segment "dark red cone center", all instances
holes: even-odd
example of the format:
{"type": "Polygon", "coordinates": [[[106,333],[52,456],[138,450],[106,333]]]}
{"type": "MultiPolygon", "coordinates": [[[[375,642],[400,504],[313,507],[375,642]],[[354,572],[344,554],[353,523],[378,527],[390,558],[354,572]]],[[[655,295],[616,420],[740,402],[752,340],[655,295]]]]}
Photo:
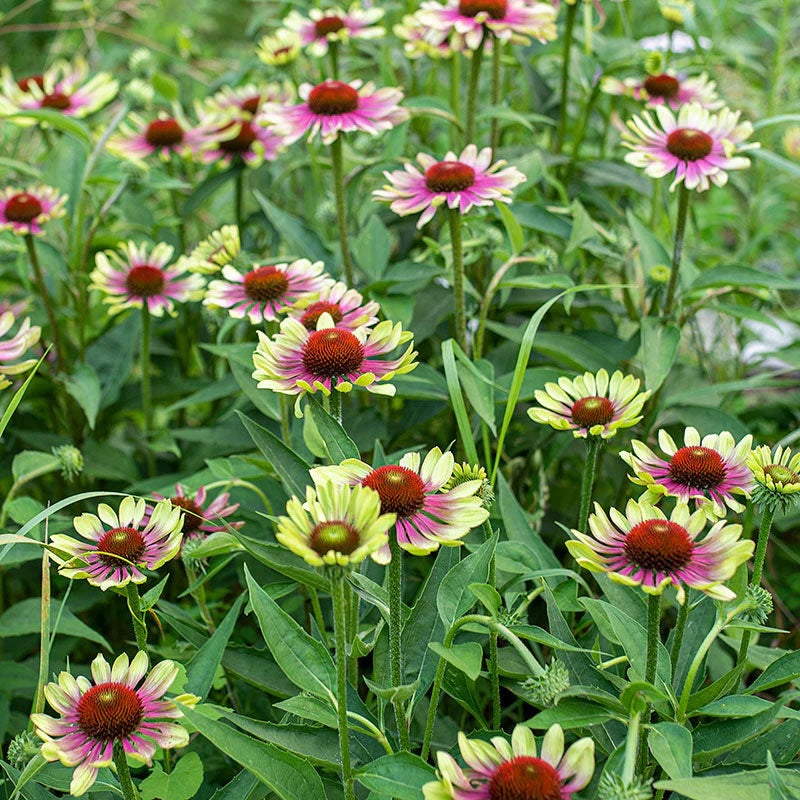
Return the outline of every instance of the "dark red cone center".
{"type": "Polygon", "coordinates": [[[124,566],[126,562],[137,564],[145,551],[145,543],[141,534],[137,529],[130,527],[119,527],[108,530],[100,539],[96,549],[100,553],[99,558],[104,564],[114,567],[124,566]]]}
{"type": "Polygon", "coordinates": [[[358,108],[359,102],[358,92],[348,84],[340,81],[328,80],[314,87],[311,91],[308,98],[308,106],[312,112],[322,115],[335,115],[353,112],[358,108]]]}
{"type": "Polygon", "coordinates": [[[707,134],[696,129],[684,128],[675,130],[667,136],[667,150],[673,155],[681,160],[693,162],[708,156],[711,152],[713,147],[713,139],[707,134]]]}
{"type": "Polygon", "coordinates": [[[17,83],[19,89],[24,92],[30,92],[31,83],[37,85],[40,90],[44,91],[44,78],[42,74],[37,74],[19,80],[17,83]]]}
{"type": "Polygon", "coordinates": [[[480,13],[485,13],[491,18],[497,20],[504,19],[507,11],[507,0],[460,0],[458,8],[461,15],[468,17],[475,17],[480,13]]]}
{"type": "Polygon", "coordinates": [[[332,318],[335,325],[342,321],[343,315],[338,304],[325,301],[319,301],[309,305],[301,317],[300,321],[308,331],[316,331],[317,323],[323,313],[328,313],[332,318]]]}
{"type": "Polygon", "coordinates": [[[184,130],[178,121],[173,118],[167,119],[158,119],[149,123],[145,132],[145,138],[148,143],[156,148],[173,146],[182,142],[184,135],[184,130]]]}
{"type": "Polygon", "coordinates": [[[358,371],[364,361],[364,349],[359,340],[349,331],[336,328],[328,328],[311,333],[303,348],[302,361],[305,368],[315,377],[324,378],[346,377],[358,371]]]}
{"type": "Polygon", "coordinates": [[[144,710],[140,698],[134,690],[122,684],[114,682],[108,682],[91,687],[80,699],[77,706],[78,726],[87,737],[100,741],[118,740],[127,737],[136,731],[144,716],[144,710]]]}
{"type": "Polygon", "coordinates": [[[43,210],[41,203],[35,196],[23,192],[12,196],[7,200],[4,212],[5,217],[9,220],[15,222],[30,222],[40,215],[43,210]]]}
{"type": "Polygon", "coordinates": [[[333,15],[323,17],[315,23],[315,33],[317,37],[326,37],[328,34],[335,33],[345,28],[345,23],[339,16],[333,15]]]}
{"type": "Polygon", "coordinates": [[[351,554],[360,544],[360,537],[358,531],[351,525],[343,521],[328,521],[319,523],[313,528],[309,537],[309,546],[322,557],[332,550],[339,553],[347,555],[351,554]]]}
{"type": "Polygon", "coordinates": [[[378,492],[381,502],[381,513],[396,513],[398,517],[405,518],[422,508],[425,500],[425,491],[423,481],[417,473],[405,467],[394,465],[385,465],[374,470],[363,480],[361,484],[378,492]]]}
{"type": "Polygon", "coordinates": [[[434,164],[425,171],[425,185],[432,192],[452,192],[465,190],[473,185],[475,181],[475,170],[470,166],[458,161],[445,161],[434,164]]]}
{"type": "Polygon", "coordinates": [[[259,95],[255,95],[242,101],[240,106],[242,110],[251,114],[256,114],[260,106],[261,98],[259,95]]]}
{"type": "Polygon", "coordinates": [[[672,99],[677,95],[680,89],[680,82],[674,77],[665,73],[661,74],[648,76],[645,80],[643,85],[648,94],[652,97],[658,97],[666,99],[672,99]]]}
{"type": "Polygon", "coordinates": [[[69,96],[60,92],[55,92],[45,96],[41,101],[41,106],[44,108],[50,108],[58,110],[67,110],[71,105],[71,101],[69,96]]]}
{"type": "Polygon", "coordinates": [[[556,769],[544,760],[530,756],[517,756],[512,759],[504,762],[496,768],[489,783],[489,800],[563,800],[562,783],[556,769]]]}
{"type": "Polygon", "coordinates": [[[720,455],[714,450],[700,446],[680,448],[672,457],[669,463],[669,474],[677,482],[688,487],[705,490],[717,487],[725,480],[726,470],[720,455]]]}
{"type": "Polygon", "coordinates": [[[203,509],[194,502],[191,498],[184,496],[177,496],[170,498],[170,503],[174,506],[181,508],[184,512],[182,530],[185,535],[197,531],[204,522],[203,515],[203,509]]]}
{"type": "Polygon", "coordinates": [[[249,122],[243,121],[239,123],[233,123],[238,125],[238,133],[233,138],[221,141],[219,144],[220,149],[226,152],[235,153],[243,153],[248,151],[256,138],[256,134],[253,127],[249,122]]]}
{"type": "Polygon", "coordinates": [[[288,289],[289,283],[285,273],[274,266],[269,265],[256,268],[245,275],[243,285],[246,296],[257,303],[263,303],[277,299],[283,296],[288,289]]]}
{"type": "Polygon", "coordinates": [[[573,404],[571,411],[572,422],[582,428],[590,428],[595,425],[605,425],[612,421],[615,411],[614,406],[608,398],[599,396],[589,396],[580,399],[573,404]]]}
{"type": "Polygon", "coordinates": [[[140,265],[132,268],[126,277],[126,288],[130,294],[139,297],[151,297],[160,294],[163,290],[165,282],[164,274],[162,270],[156,267],[148,265],[140,265]]]}
{"type": "Polygon", "coordinates": [[[694,544],[685,528],[677,523],[665,520],[645,520],[632,528],[627,535],[624,546],[624,552],[631,562],[644,569],[656,572],[671,572],[681,569],[689,563],[694,549],[694,544]]]}

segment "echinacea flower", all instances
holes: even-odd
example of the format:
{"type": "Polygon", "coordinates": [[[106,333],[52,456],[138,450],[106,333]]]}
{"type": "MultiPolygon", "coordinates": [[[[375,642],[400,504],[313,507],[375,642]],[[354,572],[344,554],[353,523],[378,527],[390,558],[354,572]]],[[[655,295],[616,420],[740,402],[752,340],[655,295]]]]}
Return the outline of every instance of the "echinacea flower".
{"type": "Polygon", "coordinates": [[[14,187],[7,187],[0,191],[0,230],[7,229],[20,236],[43,234],[43,225],[50,220],[64,216],[67,196],[59,194],[58,190],[48,186],[40,185],[21,189],[14,187]]]}
{"type": "Polygon", "coordinates": [[[371,330],[360,328],[352,331],[336,327],[331,316],[324,312],[318,321],[316,330],[310,331],[298,320],[286,317],[281,324],[280,332],[271,338],[258,330],[259,343],[253,355],[254,371],[251,376],[258,381],[258,387],[286,394],[297,394],[296,414],[300,416],[299,402],[304,394],[320,391],[327,396],[333,391],[349,392],[356,386],[365,388],[372,393],[393,396],[397,389],[389,383],[396,375],[408,373],[416,368],[413,334],[403,330],[401,324],[384,321],[371,330]],[[406,350],[399,358],[391,359],[384,357],[405,342],[411,342],[406,350]]]}
{"type": "Polygon", "coordinates": [[[418,20],[436,34],[431,40],[437,43],[454,33],[462,39],[467,49],[476,50],[487,35],[491,34],[500,41],[510,41],[524,45],[533,38],[543,43],[555,40],[557,35],[555,10],[551,4],[524,0],[449,0],[444,6],[432,0],[425,0],[416,15],[418,20]]]}
{"type": "Polygon", "coordinates": [[[286,29],[281,29],[271,35],[264,36],[257,45],[256,53],[259,59],[266,65],[276,67],[282,67],[294,61],[300,53],[300,38],[296,32],[286,29]]]}
{"type": "Polygon", "coordinates": [[[635,472],[630,478],[632,482],[646,487],[647,491],[643,498],[648,502],[657,502],[662,495],[676,497],[682,502],[695,501],[698,507],[709,505],[715,516],[723,516],[726,505],[734,511],[741,512],[745,507],[734,498],[734,494],[748,496],[752,487],[752,476],[746,462],[752,446],[752,436],[748,434],[738,444],[729,432],[708,435],[702,438],[694,427],[687,427],[684,434],[684,446],[678,448],[670,435],[664,430],[659,431],[658,443],[666,458],[662,458],[641,441],[632,441],[632,452],[621,452],[620,456],[635,472]]]}
{"type": "Polygon", "coordinates": [[[41,328],[37,326],[31,326],[29,317],[24,319],[15,333],[8,335],[16,321],[16,316],[12,310],[8,310],[0,314],[0,390],[7,388],[11,383],[6,376],[20,374],[26,372],[38,362],[35,358],[18,361],[24,354],[39,341],[41,334],[41,328]]]}
{"type": "MultiPolygon", "coordinates": [[[[488,518],[489,511],[483,507],[481,497],[477,495],[484,482],[480,479],[466,481],[446,491],[441,491],[450,479],[454,469],[453,454],[434,447],[422,460],[420,454],[415,452],[404,455],[397,465],[387,465],[375,468],[357,459],[348,459],[337,465],[311,469],[311,476],[316,486],[328,481],[364,486],[376,491],[380,497],[382,512],[396,514],[397,518],[392,535],[396,536],[400,548],[414,555],[426,555],[443,545],[458,546],[471,529],[480,525],[488,518]]],[[[391,558],[389,543],[372,556],[374,560],[383,564],[389,563],[391,558]]]]}
{"type": "Polygon", "coordinates": [[[199,160],[204,164],[214,163],[228,166],[237,161],[242,162],[250,167],[256,168],[265,161],[273,161],[283,147],[283,137],[274,132],[274,128],[261,123],[258,117],[253,118],[246,112],[238,118],[215,126],[213,122],[209,122],[209,135],[199,149],[199,160]]]}
{"type": "MultiPolygon", "coordinates": [[[[206,535],[231,528],[238,529],[244,525],[244,521],[226,521],[239,507],[238,503],[229,504],[230,494],[226,492],[221,493],[207,504],[208,495],[206,487],[201,485],[194,493],[188,493],[181,483],[175,483],[175,495],[168,498],[153,492],[153,498],[158,501],[167,500],[171,505],[183,510],[182,534],[184,542],[189,539],[202,538],[206,535]],[[226,518],[224,525],[219,521],[226,518]]],[[[145,517],[145,523],[153,513],[153,507],[148,505],[145,517]]]]}
{"type": "Polygon", "coordinates": [[[786,513],[800,497],[800,453],[792,454],[791,450],[778,446],[774,452],[765,444],[752,450],[746,459],[746,463],[752,474],[755,484],[753,491],[753,500],[760,506],[774,512],[779,509],[786,513]]]}
{"type": "Polygon", "coordinates": [[[647,111],[627,122],[629,130],[623,133],[624,145],[633,151],[625,156],[626,162],[643,169],[648,176],[658,179],[674,173],[671,192],[683,181],[686,188],[700,192],[708,190],[711,184],[722,186],[728,182],[728,171],[747,168],[751,161],[739,153],[759,147],[759,143],[745,143],[754,130],[750,122],[739,122],[740,113],[724,108],[715,114],[695,102],[680,107],[676,116],[665,104],[655,107],[656,121],[647,111]]]}
{"type": "Polygon", "coordinates": [[[231,317],[238,319],[248,318],[252,325],[277,319],[302,297],[318,292],[334,281],[325,274],[323,261],[312,262],[307,259],[299,259],[291,263],[256,266],[245,274],[230,265],[222,266],[222,280],[214,280],[209,283],[203,304],[213,308],[226,308],[231,317]]]}
{"type": "Polygon", "coordinates": [[[163,161],[170,161],[172,157],[184,158],[194,156],[213,134],[210,129],[215,125],[215,120],[206,120],[202,126],[193,126],[180,111],[175,111],[173,115],[162,111],[154,118],[147,119],[136,113],[131,113],[125,122],[121,124],[118,132],[110,138],[106,146],[109,152],[119,157],[136,161],[141,161],[155,154],[163,161]]]}
{"type": "Polygon", "coordinates": [[[377,492],[363,486],[351,486],[323,481],[314,488],[307,487],[305,503],[296,497],[289,499],[286,508],[287,516],[279,517],[276,540],[316,568],[328,565],[348,566],[357,565],[368,556],[373,556],[388,545],[388,531],[395,522],[396,515],[392,513],[381,513],[381,501],[377,492]]]}
{"type": "Polygon", "coordinates": [[[534,395],[540,407],[528,409],[528,416],[537,423],[549,425],[558,430],[572,430],[575,437],[599,436],[604,439],[612,437],[621,429],[631,427],[642,419],[642,407],[650,395],[649,391],[639,392],[640,380],[616,370],[610,378],[606,370],[602,368],[596,375],[588,371],[572,380],[562,376],[557,383],[547,382],[544,390],[535,390],[534,395]]]}
{"type": "MultiPolygon", "coordinates": [[[[91,664],[92,680],[62,670],[57,681],[46,684],[44,691],[48,703],[60,715],[57,719],[41,713],[30,714],[35,732],[44,742],[40,752],[46,761],[60,761],[64,766],[75,767],[70,784],[70,796],[82,796],[95,782],[99,768],[112,765],[115,745],[120,744],[127,757],[150,766],[157,746],[166,749],[185,747],[189,741],[187,729],[172,721],[184,716],[174,701],[162,699],[179,674],[179,666],[168,659],[157,664],[148,672],[148,655],[140,650],[131,661],[123,653],[110,666],[102,655],[98,655],[91,664]]],[[[192,695],[182,695],[174,699],[190,707],[200,699],[192,695]]]]}
{"type": "Polygon", "coordinates": [[[527,179],[516,167],[503,168],[506,162],[501,160],[492,164],[492,151],[489,147],[478,150],[475,144],[469,144],[459,156],[449,151],[441,162],[427,154],[421,153],[416,157],[424,172],[410,163],[406,164],[405,169],[383,173],[388,182],[382,189],[374,191],[373,195],[377,200],[390,203],[391,210],[402,217],[422,211],[416,228],[423,227],[442,205],[465,214],[474,206],[490,206],[497,202],[510,203],[513,189],[527,179]]]}
{"type": "Polygon", "coordinates": [[[316,57],[324,56],[328,51],[330,44],[338,42],[347,42],[350,38],[365,39],[382,38],[386,32],[383,28],[374,24],[384,16],[384,9],[377,7],[365,8],[356,1],[346,11],[338,7],[323,9],[310,9],[307,17],[294,10],[284,19],[283,24],[298,35],[302,46],[306,48],[309,54],[316,57]]]}
{"type": "Polygon", "coordinates": [[[684,604],[686,586],[696,589],[717,600],[732,600],[737,594],[721,584],[732,577],[738,567],[752,556],[754,545],[753,540],[741,540],[742,527],[737,524],[729,524],[723,519],[715,521],[704,537],[698,541],[709,520],[702,508],[691,514],[686,503],[678,503],[668,520],[662,511],[646,502],[629,500],[624,514],[612,507],[608,516],[598,503],[589,519],[590,535],[573,530],[567,548],[579,565],[592,571],[606,573],[613,581],[630,586],[640,586],[645,593],[658,596],[671,584],[676,589],[678,603],[684,604]]]}
{"type": "Polygon", "coordinates": [[[234,225],[225,225],[210,234],[193,249],[187,256],[183,256],[178,260],[185,262],[190,272],[202,274],[210,274],[217,273],[223,267],[232,263],[241,251],[241,245],[238,227],[234,225]]]}
{"type": "Polygon", "coordinates": [[[356,289],[350,289],[342,282],[337,282],[323,288],[316,296],[311,295],[311,301],[304,299],[296,303],[289,311],[289,315],[299,320],[308,331],[316,331],[319,319],[323,313],[329,314],[335,327],[351,330],[363,327],[370,327],[378,322],[377,314],[381,308],[376,301],[364,301],[363,297],[356,289]]]}
{"type": "Polygon", "coordinates": [[[357,80],[347,83],[336,80],[327,80],[315,86],[306,83],[299,86],[300,105],[273,105],[265,109],[262,116],[264,121],[273,125],[275,132],[283,136],[287,145],[295,142],[308,133],[309,142],[319,133],[324,144],[330,144],[342,132],[362,131],[374,135],[390,129],[406,120],[409,115],[407,110],[399,106],[404,94],[401,89],[388,87],[375,90],[374,84],[357,80]]]}
{"type": "Polygon", "coordinates": [[[275,83],[261,84],[251,83],[237,87],[224,86],[197,106],[199,116],[210,111],[218,113],[231,113],[235,115],[248,115],[247,119],[254,118],[266,103],[287,103],[291,101],[294,95],[293,91],[288,85],[275,83]]]}
{"type": "Polygon", "coordinates": [[[69,555],[59,568],[60,574],[70,579],[86,578],[88,582],[104,591],[110,587],[123,587],[129,583],[140,584],[147,580],[143,570],[155,570],[176,556],[180,550],[183,533],[183,513],[181,508],[166,501],[158,502],[145,522],[146,504],[144,499],[135,500],[128,496],[121,501],[118,513],[105,503],[98,506],[97,514],[85,513],[73,519],[74,530],[84,539],[79,540],[65,534],[55,534],[50,538],[53,548],[69,555]]]}
{"type": "MultiPolygon", "coordinates": [[[[71,63],[62,59],[43,73],[26,77],[15,81],[7,67],[3,70],[0,85],[0,111],[5,114],[42,109],[51,109],[64,115],[79,118],[87,116],[111,101],[117,93],[119,84],[109,73],[101,72],[88,79],[89,69],[87,62],[80,57],[71,63]]],[[[20,125],[34,125],[37,121],[15,116],[14,123],[20,125]]]]}
{"type": "Polygon", "coordinates": [[[423,800],[572,800],[574,794],[589,784],[594,770],[594,741],[588,737],[577,740],[564,752],[564,734],[559,724],[553,724],[545,734],[539,752],[532,731],[524,725],[517,725],[513,731],[510,745],[504,737],[491,737],[491,743],[481,740],[468,740],[463,732],[458,733],[459,750],[467,768],[462,768],[450,754],[440,751],[436,754],[440,779],[423,785],[423,800]]]}
{"type": "Polygon", "coordinates": [[[683,105],[694,102],[709,110],[715,110],[722,107],[723,103],[717,95],[715,82],[709,80],[705,73],[694,77],[684,77],[671,72],[649,75],[644,78],[629,78],[621,80],[612,76],[603,78],[601,85],[603,91],[609,94],[629,97],[644,102],[649,109],[661,105],[667,105],[673,110],[677,110],[683,105]]]}
{"type": "Polygon", "coordinates": [[[451,58],[457,50],[451,45],[450,36],[440,40],[438,32],[432,31],[418,19],[416,13],[403,16],[401,23],[396,24],[393,28],[394,35],[404,41],[404,52],[410,58],[430,57],[436,59],[451,58]]]}
{"type": "Polygon", "coordinates": [[[202,297],[204,283],[201,276],[187,273],[186,262],[167,266],[173,256],[173,247],[164,243],[159,243],[152,248],[129,241],[118,246],[116,251],[109,250],[96,254],[96,268],[92,271],[90,288],[106,294],[104,302],[110,305],[109,314],[115,314],[132,307],[141,308],[145,303],[150,314],[161,317],[163,313],[174,314],[174,303],[198,300],[202,297]]]}

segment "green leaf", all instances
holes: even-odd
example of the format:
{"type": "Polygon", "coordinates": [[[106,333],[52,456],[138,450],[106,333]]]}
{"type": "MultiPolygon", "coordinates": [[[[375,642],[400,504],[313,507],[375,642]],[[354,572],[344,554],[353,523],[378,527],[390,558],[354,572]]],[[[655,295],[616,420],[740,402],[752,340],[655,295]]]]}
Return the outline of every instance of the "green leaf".
{"type": "Polygon", "coordinates": [[[388,264],[391,251],[391,235],[377,214],[372,214],[367,223],[355,238],[351,239],[351,246],[352,252],[361,270],[373,281],[379,280],[383,275],[388,264]]]}
{"type": "Polygon", "coordinates": [[[151,76],[152,87],[167,100],[171,103],[178,101],[179,97],[179,85],[176,79],[169,75],[162,72],[157,72],[151,76]]]}
{"type": "Polygon", "coordinates": [[[766,149],[760,148],[751,152],[755,157],[767,163],[785,173],[795,178],[800,177],[800,167],[797,163],[766,149]]]}
{"type": "Polygon", "coordinates": [[[28,387],[42,362],[49,352],[50,348],[49,346],[26,378],[24,382],[14,394],[0,419],[0,440],[12,416],[22,399],[28,387]]]}
{"type": "Polygon", "coordinates": [[[486,541],[474,552],[455,565],[443,579],[437,593],[436,603],[440,616],[447,630],[455,620],[464,615],[475,603],[475,596],[468,588],[471,583],[485,583],[488,577],[489,565],[498,541],[498,533],[486,541]]]}
{"type": "Polygon", "coordinates": [[[399,752],[379,758],[355,772],[355,779],[366,788],[385,798],[391,797],[397,800],[420,800],[422,787],[426,783],[436,779],[435,769],[417,756],[407,752],[399,752]]]}
{"type": "MultiPolygon", "coordinates": [[[[689,800],[772,800],[770,785],[770,770],[762,769],[708,777],[686,778],[657,782],[653,788],[676,792],[689,800]]],[[[795,796],[800,796],[800,774],[790,770],[775,770],[790,792],[794,792],[795,796]]]]}
{"type": "Polygon", "coordinates": [[[404,703],[413,697],[419,686],[418,680],[408,684],[404,684],[397,686],[384,686],[372,681],[364,676],[363,679],[368,688],[378,697],[388,702],[397,702],[404,703]]]}
{"type": "Polygon", "coordinates": [[[770,800],[791,800],[788,787],[778,771],[771,753],[767,752],[767,770],[769,775],[771,792],[770,796],[770,800]]]}
{"type": "MultiPolygon", "coordinates": [[[[0,638],[33,634],[39,634],[41,629],[41,602],[39,598],[34,597],[23,600],[6,610],[0,617],[0,638]]],[[[111,647],[103,636],[84,623],[67,608],[55,611],[59,601],[54,600],[53,617],[54,634],[82,638],[100,645],[110,651],[111,647]],[[55,625],[56,618],[60,615],[59,624],[55,625]]]]}
{"type": "Polygon", "coordinates": [[[492,615],[496,615],[503,603],[502,598],[495,588],[485,583],[473,583],[467,587],[492,615]]]}
{"type": "Polygon", "coordinates": [[[358,459],[360,455],[357,447],[347,434],[343,427],[332,415],[328,413],[316,399],[312,397],[308,402],[307,407],[321,437],[328,455],[333,464],[337,464],[346,459],[354,458],[358,459]]]}
{"type": "Polygon", "coordinates": [[[671,256],[664,246],[645,225],[644,226],[629,208],[626,216],[631,232],[639,247],[639,255],[643,270],[647,272],[654,266],[671,264],[671,256]]]}
{"type": "Polygon", "coordinates": [[[691,285],[690,290],[704,289],[725,286],[783,289],[800,290],[800,282],[785,277],[765,270],[757,270],[749,267],[737,266],[719,266],[701,272],[691,285]]]}
{"type": "Polygon", "coordinates": [[[454,352],[459,362],[456,366],[459,379],[462,386],[473,409],[488,426],[492,433],[496,437],[495,412],[495,397],[494,368],[490,361],[483,359],[473,363],[455,343],[454,352]]]}
{"type": "Polygon", "coordinates": [[[770,664],[764,671],[746,690],[748,694],[764,691],[773,687],[796,681],[800,674],[800,650],[785,655],[770,664]]]}
{"type": "Polygon", "coordinates": [[[520,253],[524,245],[525,239],[521,225],[511,210],[504,203],[499,203],[497,206],[511,245],[512,254],[516,255],[520,253]]]}
{"type": "Polygon", "coordinates": [[[190,752],[180,758],[172,771],[168,775],[157,762],[149,776],[142,781],[139,787],[141,795],[141,800],[190,800],[195,794],[202,784],[204,772],[203,765],[199,755],[195,752],[190,752]]]}
{"type": "Polygon", "coordinates": [[[318,641],[309,636],[294,619],[284,612],[270,596],[258,586],[245,565],[245,574],[252,607],[256,614],[265,642],[284,674],[299,688],[321,698],[331,698],[335,697],[336,677],[335,668],[328,650],[318,641]]]}
{"type": "Polygon", "coordinates": [[[318,571],[310,567],[299,557],[289,551],[281,545],[270,542],[265,542],[248,537],[237,531],[235,536],[245,549],[260,562],[291,579],[316,589],[327,590],[330,582],[318,571]]]}
{"type": "Polygon", "coordinates": [[[552,725],[558,723],[565,730],[579,729],[601,724],[617,717],[614,713],[604,706],[593,701],[580,698],[567,697],[562,699],[554,706],[540,712],[523,724],[535,730],[546,730],[552,725]]]}
{"type": "Polygon", "coordinates": [[[166,575],[161,581],[146,592],[140,599],[140,604],[143,611],[146,611],[154,607],[160,598],[167,583],[170,576],[166,575]]]}
{"type": "Polygon", "coordinates": [[[46,123],[51,127],[66,134],[80,142],[88,150],[91,145],[91,136],[87,126],[73,117],[66,116],[58,110],[44,109],[30,109],[5,117],[12,121],[16,118],[31,119],[46,123]]]}
{"type": "Polygon", "coordinates": [[[472,435],[471,428],[460,386],[454,354],[455,343],[451,338],[442,343],[442,358],[451,405],[456,418],[460,438],[468,461],[474,464],[479,463],[476,446],[472,435]]]}
{"type": "Polygon", "coordinates": [[[669,374],[677,356],[681,339],[681,330],[675,323],[663,323],[659,320],[651,317],[644,317],[641,321],[641,349],[646,389],[654,392],[659,389],[669,374]]]}
{"type": "Polygon", "coordinates": [[[325,797],[322,781],[308,761],[267,742],[259,741],[239,732],[227,724],[211,719],[203,713],[201,705],[197,710],[185,707],[180,708],[189,722],[220,751],[254,774],[282,800],[307,800],[325,797]]]}
{"type": "Polygon", "coordinates": [[[74,398],[83,411],[89,424],[90,429],[94,430],[97,416],[100,407],[101,393],[101,385],[97,373],[89,364],[79,364],[71,374],[65,377],[64,382],[67,393],[74,398]]]}
{"type": "Polygon", "coordinates": [[[22,451],[13,458],[11,469],[13,478],[15,483],[23,483],[56,470],[59,466],[58,458],[51,453],[36,451],[22,451]]]}
{"type": "Polygon", "coordinates": [[[276,471],[289,494],[301,497],[305,497],[305,488],[311,481],[309,473],[309,465],[277,437],[244,414],[236,411],[247,431],[260,451],[268,462],[276,471]]]}
{"type": "Polygon", "coordinates": [[[431,642],[429,645],[430,649],[457,669],[463,672],[473,681],[477,680],[480,674],[483,658],[483,649],[477,642],[469,642],[453,645],[449,648],[438,642],[431,642]]]}
{"type": "Polygon", "coordinates": [[[692,777],[692,759],[693,743],[690,731],[682,725],[670,722],[664,722],[651,726],[648,742],[651,753],[668,776],[673,779],[692,777]]]}
{"type": "Polygon", "coordinates": [[[751,717],[718,720],[706,725],[699,726],[692,732],[695,754],[708,758],[716,756],[751,740],[768,727],[777,716],[783,704],[777,701],[769,707],[751,717]]]}
{"type": "Polygon", "coordinates": [[[260,191],[254,190],[253,194],[269,221],[294,254],[307,258],[313,261],[329,261],[330,253],[323,245],[316,233],[306,227],[300,220],[271,203],[260,191]]]}

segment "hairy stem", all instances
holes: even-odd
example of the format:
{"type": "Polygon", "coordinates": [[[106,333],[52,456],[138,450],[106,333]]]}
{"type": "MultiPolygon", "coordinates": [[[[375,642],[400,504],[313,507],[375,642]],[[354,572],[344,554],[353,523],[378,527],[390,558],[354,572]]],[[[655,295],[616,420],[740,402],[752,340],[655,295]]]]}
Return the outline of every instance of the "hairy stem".
{"type": "Polygon", "coordinates": [[[126,586],[129,610],[131,615],[137,647],[141,651],[148,653],[147,640],[147,630],[141,605],[141,602],[137,585],[130,581],[126,586]]]}
{"type": "Polygon", "coordinates": [[[465,146],[474,142],[475,132],[475,120],[481,64],[485,46],[486,36],[485,32],[478,47],[472,53],[471,65],[467,96],[466,111],[464,125],[464,144],[465,146]]]}
{"type": "MultiPolygon", "coordinates": [[[[661,613],[661,595],[648,595],[648,616],[647,639],[646,665],[645,682],[655,685],[657,667],[658,647],[660,642],[659,629],[661,613]]],[[[649,724],[653,708],[650,705],[642,717],[639,746],[639,771],[643,772],[647,764],[647,750],[648,730],[645,726],[649,724]]]]}
{"type": "Polygon", "coordinates": [[[586,533],[589,513],[595,480],[598,457],[599,452],[602,441],[601,437],[589,436],[587,442],[587,455],[584,467],[581,489],[581,494],[578,525],[578,530],[582,533],[586,533]]]}
{"type": "Polygon", "coordinates": [[[683,181],[679,190],[679,202],[675,233],[671,273],[664,305],[664,316],[669,317],[673,310],[682,254],[684,245],[685,232],[688,213],[690,194],[683,181]]]}
{"type": "Polygon", "coordinates": [[[563,41],[562,62],[560,82],[560,98],[561,102],[556,136],[554,144],[554,153],[560,153],[565,138],[567,117],[568,99],[571,53],[574,33],[574,28],[578,4],[567,5],[566,16],[566,24],[563,41]]]}
{"type": "Polygon", "coordinates": [[[466,322],[464,288],[464,274],[461,214],[459,208],[449,209],[448,216],[453,254],[453,285],[456,337],[457,342],[463,351],[467,354],[466,322]]]}
{"type": "Polygon", "coordinates": [[[340,569],[335,569],[331,574],[330,580],[334,614],[334,633],[336,645],[337,697],[337,709],[342,778],[346,800],[355,800],[349,746],[347,714],[347,671],[345,590],[344,577],[340,569]]]}
{"type": "MultiPolygon", "coordinates": [[[[391,561],[389,565],[389,604],[390,608],[389,629],[390,668],[391,686],[396,687],[402,686],[402,645],[401,641],[402,623],[402,551],[393,532],[390,536],[391,561]]],[[[410,737],[402,701],[396,699],[392,701],[396,719],[401,749],[410,750],[410,737]]]]}
{"type": "Polygon", "coordinates": [[[342,144],[341,133],[331,142],[331,150],[338,229],[344,280],[350,288],[354,287],[354,275],[349,246],[347,226],[347,213],[345,191],[342,144]]]}
{"type": "Polygon", "coordinates": [[[124,800],[138,800],[138,794],[133,784],[124,749],[120,740],[116,740],[113,746],[113,757],[124,800]]]}
{"type": "Polygon", "coordinates": [[[148,467],[148,475],[153,476],[155,472],[155,463],[149,440],[152,432],[153,420],[150,362],[151,318],[146,299],[142,302],[142,330],[141,353],[142,395],[142,402],[144,418],[144,436],[148,467]]]}
{"type": "MultiPolygon", "coordinates": [[[[754,561],[754,567],[749,586],[760,587],[771,529],[774,517],[774,510],[765,508],[762,512],[754,561]]],[[[741,664],[746,662],[752,631],[743,630],[737,663],[741,664]]]]}
{"type": "Polygon", "coordinates": [[[50,326],[52,339],[55,346],[56,363],[59,370],[64,368],[66,354],[62,342],[60,331],[50,295],[47,290],[32,234],[26,234],[24,238],[29,258],[42,301],[44,305],[50,326]]]}
{"type": "Polygon", "coordinates": [[[688,597],[680,607],[676,622],[670,656],[671,656],[672,672],[673,677],[674,677],[681,648],[686,624],[688,618],[689,608],[688,597]]]}

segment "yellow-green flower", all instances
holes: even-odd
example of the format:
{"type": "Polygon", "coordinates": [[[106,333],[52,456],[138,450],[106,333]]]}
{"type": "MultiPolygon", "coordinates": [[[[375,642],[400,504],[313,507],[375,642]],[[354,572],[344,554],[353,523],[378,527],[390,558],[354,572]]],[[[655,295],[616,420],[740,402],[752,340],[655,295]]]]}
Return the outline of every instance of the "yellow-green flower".
{"type": "Polygon", "coordinates": [[[241,251],[241,245],[238,227],[234,225],[226,225],[214,231],[194,248],[184,259],[189,271],[202,274],[212,274],[218,272],[221,268],[230,264],[234,261],[241,251]]]}
{"type": "Polygon", "coordinates": [[[773,453],[768,446],[764,445],[753,449],[747,458],[746,463],[752,473],[756,485],[753,491],[753,499],[759,506],[768,507],[773,512],[779,508],[785,513],[800,497],[800,453],[793,454],[788,448],[777,447],[773,453]]]}
{"type": "Polygon", "coordinates": [[[265,36],[259,41],[256,51],[258,58],[265,64],[269,66],[284,66],[294,61],[299,55],[301,42],[298,34],[294,31],[286,29],[281,29],[272,35],[265,36]]]}
{"type": "Polygon", "coordinates": [[[369,487],[323,482],[314,487],[307,487],[305,503],[293,496],[286,505],[287,516],[279,518],[277,540],[312,566],[319,567],[330,565],[348,566],[357,564],[388,545],[388,531],[396,522],[396,513],[381,514],[381,502],[379,494],[369,487]]]}

